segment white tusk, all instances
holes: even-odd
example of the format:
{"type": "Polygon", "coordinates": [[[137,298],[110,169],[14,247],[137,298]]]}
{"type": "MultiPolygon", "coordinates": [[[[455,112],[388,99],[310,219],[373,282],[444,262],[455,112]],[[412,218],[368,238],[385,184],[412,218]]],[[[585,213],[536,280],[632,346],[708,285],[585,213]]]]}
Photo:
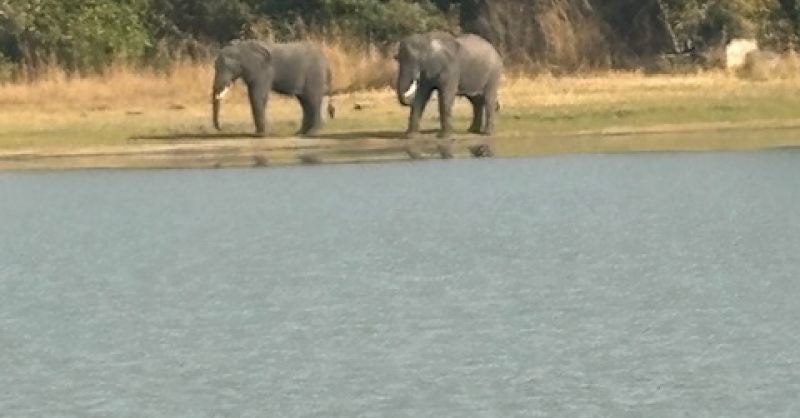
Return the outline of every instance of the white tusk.
{"type": "Polygon", "coordinates": [[[226,86],[221,92],[216,95],[216,99],[219,100],[220,100],[225,97],[228,93],[230,89],[230,86],[226,86]]]}
{"type": "Polygon", "coordinates": [[[415,79],[409,88],[403,95],[406,99],[410,99],[415,93],[416,92],[418,83],[416,79],[415,79]]]}

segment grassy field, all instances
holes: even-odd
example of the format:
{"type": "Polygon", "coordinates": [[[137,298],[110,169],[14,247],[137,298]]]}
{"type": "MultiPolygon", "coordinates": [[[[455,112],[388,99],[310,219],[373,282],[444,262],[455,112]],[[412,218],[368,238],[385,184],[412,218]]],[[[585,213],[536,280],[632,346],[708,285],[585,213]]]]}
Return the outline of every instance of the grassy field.
{"type": "MultiPolygon", "coordinates": [[[[229,154],[267,152],[272,148],[323,147],[376,148],[398,145],[406,123],[407,109],[400,106],[389,88],[359,88],[358,84],[378,72],[385,79],[391,71],[386,62],[362,58],[354,67],[338,56],[333,59],[338,88],[357,91],[336,95],[337,119],[328,121],[320,139],[289,139],[301,116],[296,102],[274,96],[269,105],[270,138],[256,139],[246,137],[252,128],[244,87],[240,85],[224,100],[221,117],[225,131],[220,134],[211,128],[209,99],[212,70],[210,65],[180,65],[168,74],[139,72],[124,68],[114,69],[103,77],[72,79],[58,72],[30,83],[0,85],[0,168],[70,166],[64,156],[82,155],[81,166],[92,166],[92,157],[114,154],[119,160],[112,166],[126,166],[124,154],[159,153],[184,154],[182,165],[191,165],[191,150],[202,149],[204,164],[213,162],[215,150],[223,149],[229,154]],[[60,163],[37,160],[37,156],[62,156],[60,163]]],[[[501,92],[502,109],[494,142],[498,156],[524,156],[565,153],[766,148],[800,144],[800,75],[790,74],[761,81],[717,71],[685,75],[646,75],[639,73],[612,72],[603,74],[561,77],[547,76],[506,76],[501,92]]],[[[471,110],[465,100],[459,100],[455,112],[456,139],[464,138],[471,110]]],[[[428,107],[423,128],[437,128],[435,106],[428,107]]],[[[171,160],[163,157],[156,166],[170,166],[171,160]]]]}

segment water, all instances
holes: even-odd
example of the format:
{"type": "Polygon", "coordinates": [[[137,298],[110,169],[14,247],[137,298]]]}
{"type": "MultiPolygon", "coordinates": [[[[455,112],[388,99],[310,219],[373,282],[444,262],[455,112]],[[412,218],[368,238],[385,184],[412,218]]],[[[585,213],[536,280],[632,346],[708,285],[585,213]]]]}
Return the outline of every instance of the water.
{"type": "Polygon", "coordinates": [[[754,153],[606,155],[250,170],[21,172],[0,174],[0,417],[794,417],[800,409],[800,313],[798,277],[800,270],[800,151],[754,153]]]}

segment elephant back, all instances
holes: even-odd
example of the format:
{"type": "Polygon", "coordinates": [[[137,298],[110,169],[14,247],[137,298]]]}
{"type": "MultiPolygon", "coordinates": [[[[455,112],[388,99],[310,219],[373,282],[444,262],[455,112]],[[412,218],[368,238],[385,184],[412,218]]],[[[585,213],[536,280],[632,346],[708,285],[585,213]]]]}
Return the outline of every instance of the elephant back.
{"type": "Polygon", "coordinates": [[[305,93],[311,88],[316,96],[316,89],[327,93],[328,75],[328,66],[327,61],[320,47],[310,42],[304,41],[270,44],[268,48],[272,55],[272,68],[274,76],[274,89],[282,93],[295,95],[305,93]]]}
{"type": "Polygon", "coordinates": [[[469,61],[473,63],[477,61],[484,63],[494,70],[502,70],[503,65],[501,56],[494,46],[481,36],[473,34],[465,34],[458,37],[457,40],[461,48],[463,56],[469,61]]]}

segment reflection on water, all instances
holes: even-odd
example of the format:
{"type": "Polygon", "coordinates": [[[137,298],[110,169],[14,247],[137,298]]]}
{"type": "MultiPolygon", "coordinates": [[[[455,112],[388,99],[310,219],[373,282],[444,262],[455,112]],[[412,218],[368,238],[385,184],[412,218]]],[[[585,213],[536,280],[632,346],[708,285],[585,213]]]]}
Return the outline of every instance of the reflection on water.
{"type": "Polygon", "coordinates": [[[0,173],[0,388],[2,416],[205,417],[366,417],[411,416],[417,417],[792,416],[800,407],[797,274],[800,270],[799,153],[791,150],[756,153],[552,157],[523,160],[484,160],[253,170],[0,173]]]}

